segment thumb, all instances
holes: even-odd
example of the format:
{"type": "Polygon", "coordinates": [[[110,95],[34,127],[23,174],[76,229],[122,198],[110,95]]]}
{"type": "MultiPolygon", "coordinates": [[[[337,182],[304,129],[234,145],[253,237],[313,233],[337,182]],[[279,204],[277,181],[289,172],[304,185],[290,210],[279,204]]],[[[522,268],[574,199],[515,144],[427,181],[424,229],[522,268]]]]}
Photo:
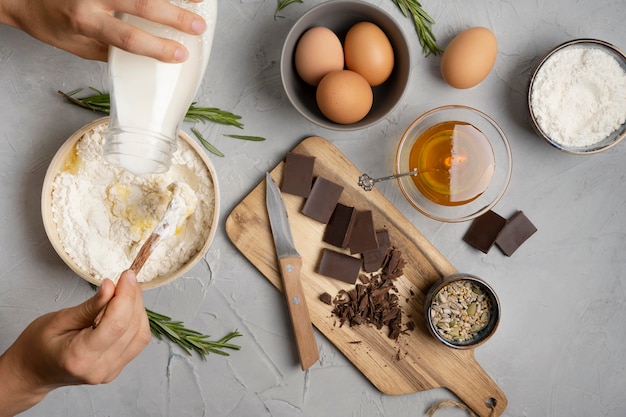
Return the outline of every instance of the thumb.
{"type": "Polygon", "coordinates": [[[110,279],[105,279],[102,283],[95,295],[77,306],[66,309],[67,320],[66,322],[69,327],[77,330],[92,326],[99,313],[104,309],[115,293],[115,285],[110,279]]]}

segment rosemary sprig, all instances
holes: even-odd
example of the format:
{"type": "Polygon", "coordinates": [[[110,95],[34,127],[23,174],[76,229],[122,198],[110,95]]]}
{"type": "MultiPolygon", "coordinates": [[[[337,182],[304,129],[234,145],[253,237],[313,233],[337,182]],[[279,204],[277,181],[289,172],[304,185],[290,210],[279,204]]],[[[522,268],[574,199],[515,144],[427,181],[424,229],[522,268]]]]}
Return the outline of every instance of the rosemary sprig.
{"type": "MultiPolygon", "coordinates": [[[[191,104],[185,116],[185,121],[194,122],[211,122],[219,124],[233,126],[242,129],[244,125],[240,122],[241,116],[216,108],[200,107],[196,107],[196,102],[191,104]]],[[[75,95],[81,92],[82,88],[77,89],[67,93],[60,91],[57,93],[69,102],[76,105],[93,111],[110,114],[110,94],[102,92],[92,87],[88,88],[96,94],[89,96],[76,99],[75,95]]]]}
{"type": "MultiPolygon", "coordinates": [[[[243,129],[244,125],[240,122],[242,117],[231,112],[212,107],[196,107],[197,102],[193,102],[190,106],[185,116],[184,120],[188,122],[198,123],[199,122],[211,122],[243,129]]],[[[90,96],[80,98],[74,97],[84,89],[80,88],[67,93],[60,91],[57,93],[70,103],[95,112],[110,114],[110,94],[104,93],[93,87],[88,87],[94,94],[90,96]]],[[[191,130],[206,149],[218,156],[222,157],[225,155],[206,140],[202,136],[194,127],[191,130]]],[[[232,138],[253,141],[264,141],[265,138],[257,136],[236,135],[232,134],[223,135],[232,138]]]]}
{"type": "Polygon", "coordinates": [[[208,336],[194,330],[186,328],[183,322],[173,320],[169,317],[152,311],[146,308],[146,312],[148,316],[151,331],[159,340],[163,340],[164,337],[180,347],[190,356],[195,351],[202,359],[206,360],[206,356],[211,353],[228,356],[230,354],[223,349],[240,350],[240,346],[230,343],[231,339],[243,335],[236,330],[231,332],[218,341],[210,341],[208,336]]]}
{"type": "Polygon", "coordinates": [[[109,94],[100,91],[92,87],[88,88],[95,93],[94,95],[82,98],[73,97],[84,89],[80,88],[67,93],[65,93],[59,90],[58,93],[69,102],[78,106],[97,112],[108,114],[110,114],[110,98],[109,94]]]}
{"type": "Polygon", "coordinates": [[[274,16],[275,21],[278,18],[282,18],[285,16],[278,15],[280,14],[278,13],[291,4],[296,3],[303,3],[303,0],[277,0],[277,7],[274,16]]]}
{"type": "Polygon", "coordinates": [[[427,57],[432,54],[437,55],[444,51],[437,46],[436,39],[430,27],[436,22],[429,15],[423,8],[419,1],[415,0],[392,0],[400,9],[405,17],[412,17],[419,41],[425,56],[427,57]]]}
{"type": "Polygon", "coordinates": [[[217,108],[195,107],[196,102],[192,103],[187,112],[184,120],[190,122],[202,122],[207,121],[224,125],[233,126],[242,129],[244,125],[240,122],[241,116],[217,108]]]}

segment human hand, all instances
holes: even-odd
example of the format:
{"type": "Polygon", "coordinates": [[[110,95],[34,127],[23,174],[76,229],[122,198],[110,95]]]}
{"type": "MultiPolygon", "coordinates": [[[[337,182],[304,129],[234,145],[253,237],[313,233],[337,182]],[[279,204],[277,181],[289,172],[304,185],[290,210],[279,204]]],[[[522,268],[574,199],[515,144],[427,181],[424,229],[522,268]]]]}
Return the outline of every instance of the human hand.
{"type": "MultiPolygon", "coordinates": [[[[135,15],[159,23],[167,25],[191,34],[201,34],[206,29],[206,23],[202,17],[172,4],[164,0],[0,0],[0,22],[20,29],[37,39],[87,59],[106,61],[109,44],[130,52],[155,58],[165,62],[182,62],[188,57],[188,50],[181,44],[172,40],[156,37],[127,24],[114,16],[115,11],[135,15]]],[[[203,0],[188,0],[197,3],[203,0]]]]}
{"type": "Polygon", "coordinates": [[[151,340],[151,334],[143,302],[143,295],[133,272],[127,270],[121,276],[116,287],[110,279],[104,281],[96,295],[80,305],[44,315],[33,321],[0,358],[0,416],[17,414],[42,400],[51,390],[66,385],[107,383],[113,380],[132,359],[136,357],[151,340]],[[93,329],[92,324],[98,314],[106,305],[107,307],[97,328],[93,329]]]}

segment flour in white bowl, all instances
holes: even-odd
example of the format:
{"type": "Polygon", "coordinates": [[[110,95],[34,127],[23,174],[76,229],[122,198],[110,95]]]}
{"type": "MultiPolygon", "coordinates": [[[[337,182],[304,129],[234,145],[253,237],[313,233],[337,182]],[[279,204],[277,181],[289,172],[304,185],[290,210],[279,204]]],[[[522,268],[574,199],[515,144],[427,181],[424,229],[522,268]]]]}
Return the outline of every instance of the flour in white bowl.
{"type": "Polygon", "coordinates": [[[556,52],[541,66],[535,77],[531,92],[531,104],[533,113],[538,124],[545,134],[555,142],[565,146],[574,148],[590,146],[600,142],[621,126],[626,120],[626,72],[617,60],[607,52],[599,48],[570,47],[556,52]]]}
{"type": "Polygon", "coordinates": [[[101,134],[105,126],[98,125],[78,140],[74,154],[68,160],[64,169],[54,178],[52,190],[52,216],[64,249],[80,269],[99,281],[108,278],[116,280],[121,272],[129,267],[144,241],[151,233],[162,217],[171,198],[171,192],[167,186],[174,182],[185,182],[192,188],[198,198],[198,205],[177,234],[162,241],[149,258],[138,276],[138,281],[146,282],[160,276],[166,276],[178,270],[202,249],[210,233],[215,210],[215,187],[208,169],[196,152],[182,140],[178,139],[178,150],[173,154],[172,166],[167,173],[136,176],[106,162],[102,154],[104,140],[101,134]]]}

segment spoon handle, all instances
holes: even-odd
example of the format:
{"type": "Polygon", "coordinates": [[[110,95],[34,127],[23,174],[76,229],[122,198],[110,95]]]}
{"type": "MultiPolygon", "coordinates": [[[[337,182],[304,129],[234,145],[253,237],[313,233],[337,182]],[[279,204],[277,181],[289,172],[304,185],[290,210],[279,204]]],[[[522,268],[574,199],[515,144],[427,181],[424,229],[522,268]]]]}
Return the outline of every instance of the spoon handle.
{"type": "Polygon", "coordinates": [[[366,174],[362,174],[359,178],[358,185],[362,187],[366,191],[371,191],[375,183],[388,180],[411,175],[412,176],[418,174],[417,167],[413,170],[408,172],[377,178],[373,178],[366,174]]]}

